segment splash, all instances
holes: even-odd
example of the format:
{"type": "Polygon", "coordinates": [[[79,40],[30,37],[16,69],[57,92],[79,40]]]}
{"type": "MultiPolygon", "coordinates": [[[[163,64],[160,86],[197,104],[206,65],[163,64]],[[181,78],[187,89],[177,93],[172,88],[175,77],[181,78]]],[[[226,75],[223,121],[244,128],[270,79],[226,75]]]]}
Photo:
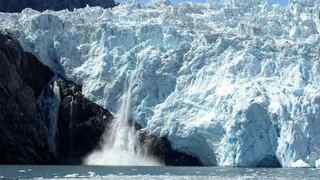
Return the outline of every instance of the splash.
{"type": "Polygon", "coordinates": [[[130,77],[125,89],[127,89],[125,94],[123,94],[120,108],[112,125],[105,131],[107,132],[104,137],[104,141],[102,150],[95,152],[88,156],[86,160],[86,164],[91,165],[103,165],[132,166],[130,165],[139,166],[156,166],[161,164],[158,161],[146,154],[147,150],[142,149],[142,147],[139,142],[136,135],[136,130],[134,125],[130,124],[131,116],[131,100],[133,88],[136,83],[135,73],[131,73],[133,74],[126,77],[130,77]]]}

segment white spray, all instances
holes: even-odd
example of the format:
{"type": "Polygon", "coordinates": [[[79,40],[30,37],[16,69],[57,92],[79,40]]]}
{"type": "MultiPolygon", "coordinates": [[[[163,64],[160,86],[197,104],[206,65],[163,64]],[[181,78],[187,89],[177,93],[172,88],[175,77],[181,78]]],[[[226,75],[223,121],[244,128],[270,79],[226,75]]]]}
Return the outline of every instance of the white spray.
{"type": "Polygon", "coordinates": [[[133,73],[128,74],[129,80],[127,80],[125,87],[126,90],[122,97],[120,109],[116,115],[113,123],[110,128],[105,131],[109,133],[105,134],[103,147],[101,151],[97,151],[88,156],[86,160],[86,164],[93,165],[104,165],[133,166],[151,166],[160,165],[160,163],[155,160],[147,155],[142,152],[144,152],[141,148],[137,139],[135,130],[134,125],[130,125],[129,121],[131,120],[131,100],[134,86],[135,86],[137,79],[135,71],[131,72],[133,73]]]}

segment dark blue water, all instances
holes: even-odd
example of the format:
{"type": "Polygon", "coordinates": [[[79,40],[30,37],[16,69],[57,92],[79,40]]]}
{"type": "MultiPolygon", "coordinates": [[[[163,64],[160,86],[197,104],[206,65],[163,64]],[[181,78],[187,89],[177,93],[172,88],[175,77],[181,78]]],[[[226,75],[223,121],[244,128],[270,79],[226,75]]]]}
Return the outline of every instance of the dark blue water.
{"type": "Polygon", "coordinates": [[[115,167],[93,166],[0,166],[0,178],[17,179],[88,179],[125,180],[160,180],[164,179],[169,180],[226,180],[265,180],[269,179],[280,180],[320,180],[320,169],[306,169],[302,168],[282,169],[260,169],[238,168],[224,168],[202,167],[115,167]]]}

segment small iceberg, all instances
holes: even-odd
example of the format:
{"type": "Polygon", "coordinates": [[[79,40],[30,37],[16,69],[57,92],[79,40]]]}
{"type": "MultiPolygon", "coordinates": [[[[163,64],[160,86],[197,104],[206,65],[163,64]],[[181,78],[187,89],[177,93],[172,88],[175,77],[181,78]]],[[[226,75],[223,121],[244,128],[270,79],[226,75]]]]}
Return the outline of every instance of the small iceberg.
{"type": "Polygon", "coordinates": [[[310,168],[311,166],[307,163],[304,161],[300,159],[296,161],[291,164],[291,167],[304,168],[310,168]]]}

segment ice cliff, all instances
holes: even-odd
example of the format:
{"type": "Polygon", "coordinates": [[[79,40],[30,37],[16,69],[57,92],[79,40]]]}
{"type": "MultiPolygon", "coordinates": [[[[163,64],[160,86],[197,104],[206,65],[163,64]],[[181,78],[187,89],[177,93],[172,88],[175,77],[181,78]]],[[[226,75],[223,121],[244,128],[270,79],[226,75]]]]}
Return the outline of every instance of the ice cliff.
{"type": "Polygon", "coordinates": [[[320,157],[320,62],[319,51],[320,45],[319,0],[292,0],[287,7],[267,4],[264,0],[219,1],[213,0],[207,4],[183,3],[173,7],[168,1],[159,1],[147,7],[134,3],[119,6],[112,9],[92,8],[88,7],[70,12],[66,10],[57,12],[49,11],[41,13],[28,9],[19,14],[0,14],[0,29],[8,29],[16,35],[25,49],[34,53],[46,64],[60,74],[83,85],[84,95],[115,113],[119,107],[120,98],[123,93],[126,80],[135,72],[138,79],[132,89],[132,115],[139,124],[158,136],[167,137],[174,149],[197,156],[205,165],[232,166],[276,166],[291,167],[302,162],[310,166],[318,166],[320,157]]]}

